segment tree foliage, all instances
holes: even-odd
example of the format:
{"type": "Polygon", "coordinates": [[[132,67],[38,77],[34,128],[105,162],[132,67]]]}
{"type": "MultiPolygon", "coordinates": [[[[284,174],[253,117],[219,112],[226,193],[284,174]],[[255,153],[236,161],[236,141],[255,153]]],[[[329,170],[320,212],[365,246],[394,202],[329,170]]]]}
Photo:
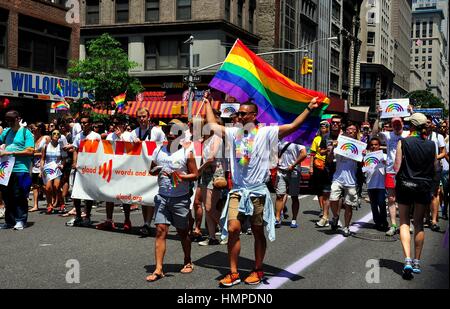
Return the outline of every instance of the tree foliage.
{"type": "MultiPolygon", "coordinates": [[[[95,93],[95,101],[100,102],[112,102],[114,97],[127,91],[127,100],[134,99],[135,95],[143,90],[143,88],[139,80],[129,75],[129,70],[139,66],[136,62],[128,61],[128,55],[120,48],[120,43],[109,35],[105,33],[96,39],[89,42],[87,46],[87,56],[85,60],[72,61],[68,72],[71,78],[81,84],[85,90],[90,93],[95,93]]],[[[106,108],[114,108],[114,106],[107,104],[106,108]]]]}
{"type": "Polygon", "coordinates": [[[445,107],[442,101],[431,92],[426,90],[420,90],[411,92],[406,96],[411,99],[411,103],[415,106],[419,106],[423,108],[445,108],[445,107]]]}

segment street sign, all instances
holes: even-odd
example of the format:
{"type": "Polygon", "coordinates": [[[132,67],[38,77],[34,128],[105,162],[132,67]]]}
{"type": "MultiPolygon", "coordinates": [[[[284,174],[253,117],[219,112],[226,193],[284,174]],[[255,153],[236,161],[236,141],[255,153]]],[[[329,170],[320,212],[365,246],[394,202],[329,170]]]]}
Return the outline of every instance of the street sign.
{"type": "MultiPolygon", "coordinates": [[[[196,75],[192,76],[192,82],[197,83],[199,83],[201,80],[201,76],[199,75],[196,75]]],[[[189,83],[189,75],[185,75],[184,77],[183,75],[183,81],[187,83],[188,81],[189,83]]]]}

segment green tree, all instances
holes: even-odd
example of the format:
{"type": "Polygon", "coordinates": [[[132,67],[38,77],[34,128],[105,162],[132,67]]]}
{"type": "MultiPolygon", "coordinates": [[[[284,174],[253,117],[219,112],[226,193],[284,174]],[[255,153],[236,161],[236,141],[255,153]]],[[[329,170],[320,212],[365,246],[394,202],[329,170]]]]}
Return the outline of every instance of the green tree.
{"type": "Polygon", "coordinates": [[[441,100],[437,97],[431,92],[426,90],[417,90],[419,91],[415,91],[408,93],[406,97],[412,99],[411,104],[415,106],[419,106],[423,108],[445,108],[445,107],[441,100]]]}
{"type": "MultiPolygon", "coordinates": [[[[106,33],[95,39],[89,42],[87,46],[87,56],[85,60],[80,60],[72,61],[68,70],[69,76],[83,86],[86,92],[95,93],[95,100],[98,102],[112,102],[114,97],[127,91],[127,100],[133,99],[135,95],[144,90],[139,80],[129,75],[129,70],[139,66],[136,62],[128,61],[128,56],[121,48],[119,42],[106,33]]],[[[115,109],[114,105],[107,104],[107,109],[115,109]]],[[[80,109],[85,101],[77,103],[80,109]]]]}

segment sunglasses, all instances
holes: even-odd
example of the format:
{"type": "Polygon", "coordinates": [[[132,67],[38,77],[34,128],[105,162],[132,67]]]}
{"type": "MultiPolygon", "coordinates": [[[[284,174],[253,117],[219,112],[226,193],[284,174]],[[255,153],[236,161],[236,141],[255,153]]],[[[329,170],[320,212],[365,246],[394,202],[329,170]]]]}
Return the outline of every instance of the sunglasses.
{"type": "Polygon", "coordinates": [[[59,135],[57,136],[62,135],[58,132],[53,132],[52,135],[59,135]]]}
{"type": "Polygon", "coordinates": [[[331,124],[339,124],[340,126],[341,122],[339,121],[332,121],[331,124]]]}
{"type": "Polygon", "coordinates": [[[80,122],[81,125],[89,124],[89,122],[80,122]]]}
{"type": "Polygon", "coordinates": [[[256,112],[243,112],[239,111],[241,112],[237,112],[237,115],[241,117],[244,117],[250,114],[256,114],[256,112]]]}

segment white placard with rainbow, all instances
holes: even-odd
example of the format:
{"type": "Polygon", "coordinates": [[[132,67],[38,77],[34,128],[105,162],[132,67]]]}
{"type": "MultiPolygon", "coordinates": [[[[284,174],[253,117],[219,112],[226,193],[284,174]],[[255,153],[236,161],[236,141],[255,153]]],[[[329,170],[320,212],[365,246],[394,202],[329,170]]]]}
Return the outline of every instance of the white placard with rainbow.
{"type": "Polygon", "coordinates": [[[9,181],[15,161],[15,157],[11,156],[3,156],[5,157],[0,157],[0,185],[8,186],[9,181]]]}
{"type": "Polygon", "coordinates": [[[388,100],[380,100],[380,106],[382,110],[380,118],[406,117],[410,116],[410,112],[408,111],[408,107],[410,104],[410,100],[408,99],[390,99],[388,100]]]}
{"type": "Polygon", "coordinates": [[[368,153],[364,158],[363,163],[364,161],[364,164],[362,170],[364,172],[375,169],[378,165],[380,163],[384,160],[384,154],[382,150],[378,151],[376,151],[368,153]]]}
{"type": "Polygon", "coordinates": [[[363,151],[367,148],[367,144],[352,138],[346,136],[340,135],[338,138],[338,144],[334,151],[335,154],[338,154],[343,156],[354,160],[360,162],[363,160],[363,151]]]}
{"type": "Polygon", "coordinates": [[[62,173],[60,169],[58,167],[55,161],[53,161],[44,165],[42,173],[42,176],[44,184],[48,183],[47,182],[52,180],[62,175],[62,173]]]}

